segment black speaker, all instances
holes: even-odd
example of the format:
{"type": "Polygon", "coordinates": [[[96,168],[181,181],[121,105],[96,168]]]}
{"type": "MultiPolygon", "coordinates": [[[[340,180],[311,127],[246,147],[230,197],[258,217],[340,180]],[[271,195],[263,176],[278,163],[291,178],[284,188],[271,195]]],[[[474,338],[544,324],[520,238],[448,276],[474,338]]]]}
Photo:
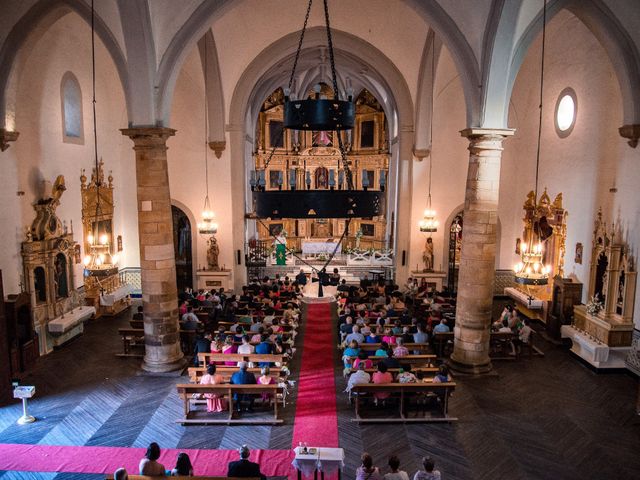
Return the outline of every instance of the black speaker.
{"type": "Polygon", "coordinates": [[[402,266],[405,266],[406,264],[406,250],[403,250],[402,253],[402,266]]]}
{"type": "Polygon", "coordinates": [[[241,265],[241,250],[238,249],[237,252],[237,264],[240,265],[241,265]]]}

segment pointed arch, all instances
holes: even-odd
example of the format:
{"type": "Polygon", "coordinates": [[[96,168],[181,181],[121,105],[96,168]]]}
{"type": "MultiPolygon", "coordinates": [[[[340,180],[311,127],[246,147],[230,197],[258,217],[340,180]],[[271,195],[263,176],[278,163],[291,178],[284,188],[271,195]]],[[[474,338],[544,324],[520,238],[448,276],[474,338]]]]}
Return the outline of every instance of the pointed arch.
{"type": "Polygon", "coordinates": [[[219,159],[226,145],[224,128],[225,124],[225,118],[223,89],[218,56],[214,37],[210,28],[198,43],[198,47],[204,76],[205,86],[207,93],[207,111],[209,123],[209,131],[207,132],[209,144],[219,159]]]}

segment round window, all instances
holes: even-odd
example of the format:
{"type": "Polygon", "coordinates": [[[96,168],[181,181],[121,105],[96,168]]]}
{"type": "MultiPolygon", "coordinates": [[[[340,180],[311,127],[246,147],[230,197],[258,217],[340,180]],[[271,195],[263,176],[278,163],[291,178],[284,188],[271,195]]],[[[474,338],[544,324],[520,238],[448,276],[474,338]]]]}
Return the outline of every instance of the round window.
{"type": "Polygon", "coordinates": [[[577,103],[575,91],[569,87],[563,90],[560,94],[557,101],[555,111],[555,126],[557,134],[562,138],[567,137],[571,132],[575,124],[577,109],[577,103]]]}

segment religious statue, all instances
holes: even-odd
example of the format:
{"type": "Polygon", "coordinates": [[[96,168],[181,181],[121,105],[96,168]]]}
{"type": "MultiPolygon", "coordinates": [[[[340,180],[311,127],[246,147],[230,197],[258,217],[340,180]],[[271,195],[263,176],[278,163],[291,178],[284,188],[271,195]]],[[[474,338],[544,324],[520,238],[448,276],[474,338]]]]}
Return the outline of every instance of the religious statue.
{"type": "Polygon", "coordinates": [[[423,252],[423,261],[425,265],[424,272],[432,272],[433,270],[434,255],[433,250],[433,241],[431,237],[428,237],[425,244],[425,249],[423,252]]]}
{"type": "Polygon", "coordinates": [[[220,271],[218,259],[219,253],[219,247],[216,238],[212,235],[208,242],[207,259],[207,263],[210,271],[220,271]]]}
{"type": "Polygon", "coordinates": [[[359,250],[360,248],[360,242],[363,235],[363,232],[361,228],[356,232],[355,236],[356,242],[355,246],[356,250],[359,250]]]}

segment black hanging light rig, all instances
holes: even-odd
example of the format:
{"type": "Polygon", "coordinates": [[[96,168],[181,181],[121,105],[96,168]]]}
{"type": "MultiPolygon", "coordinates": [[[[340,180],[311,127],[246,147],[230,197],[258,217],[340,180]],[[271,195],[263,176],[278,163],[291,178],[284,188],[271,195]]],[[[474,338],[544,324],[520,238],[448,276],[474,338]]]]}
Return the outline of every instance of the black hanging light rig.
{"type": "Polygon", "coordinates": [[[265,218],[277,219],[282,218],[357,218],[378,216],[384,214],[386,177],[382,175],[380,181],[380,190],[369,190],[369,185],[365,181],[361,190],[355,188],[342,137],[339,132],[346,130],[353,129],[355,121],[355,104],[351,91],[343,96],[347,99],[341,99],[338,87],[327,0],[323,0],[329,57],[330,61],[334,99],[321,98],[318,88],[312,98],[297,100],[291,98],[291,91],[313,0],[309,0],[305,18],[288,85],[284,90],[285,95],[284,112],[284,128],[293,130],[314,131],[337,131],[341,168],[338,174],[338,182],[333,178],[329,178],[329,189],[311,189],[311,178],[307,175],[306,185],[297,185],[297,177],[293,169],[288,172],[288,189],[282,189],[282,181],[278,190],[266,190],[265,172],[275,152],[273,147],[263,169],[251,172],[250,186],[253,198],[255,216],[260,219],[265,218]]]}

